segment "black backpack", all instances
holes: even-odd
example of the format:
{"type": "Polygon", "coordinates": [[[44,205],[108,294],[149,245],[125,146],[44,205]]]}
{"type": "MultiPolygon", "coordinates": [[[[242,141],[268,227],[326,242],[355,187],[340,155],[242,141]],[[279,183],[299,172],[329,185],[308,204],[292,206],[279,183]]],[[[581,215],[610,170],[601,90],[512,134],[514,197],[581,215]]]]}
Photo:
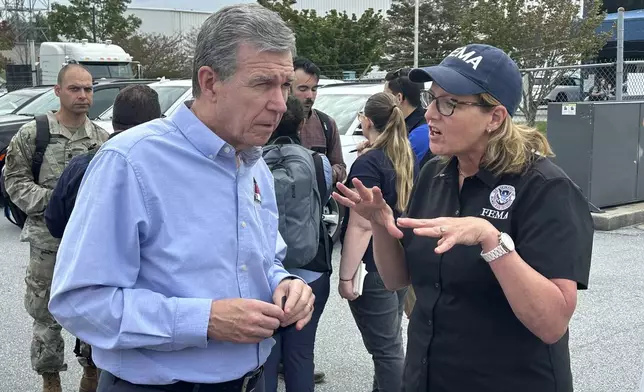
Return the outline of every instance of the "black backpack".
{"type": "Polygon", "coordinates": [[[314,109],[319,118],[323,128],[325,134],[326,142],[326,150],[325,155],[329,155],[328,147],[331,143],[332,139],[332,123],[330,117],[324,113],[316,109],[314,109]]]}
{"type": "MultiPolygon", "coordinates": [[[[34,178],[34,182],[38,183],[40,171],[44,158],[45,151],[50,141],[50,136],[49,123],[47,115],[40,115],[35,117],[36,123],[36,132],[35,151],[32,160],[32,173],[34,178]]],[[[23,228],[28,215],[25,213],[12,202],[6,190],[4,176],[4,166],[6,158],[7,146],[0,151],[0,202],[3,208],[5,217],[12,223],[23,228]]]]}

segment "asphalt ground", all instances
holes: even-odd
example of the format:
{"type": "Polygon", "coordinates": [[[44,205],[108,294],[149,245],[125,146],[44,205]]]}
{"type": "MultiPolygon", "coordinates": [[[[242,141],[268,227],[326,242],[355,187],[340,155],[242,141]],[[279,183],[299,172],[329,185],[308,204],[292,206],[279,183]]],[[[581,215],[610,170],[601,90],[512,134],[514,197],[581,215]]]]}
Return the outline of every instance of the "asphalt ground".
{"type": "MultiPolygon", "coordinates": [[[[642,372],[644,348],[644,225],[607,232],[596,233],[589,290],[580,292],[577,309],[571,323],[571,352],[575,389],[579,392],[624,392],[635,391],[642,372]]],[[[0,369],[0,392],[36,392],[41,390],[41,380],[31,369],[29,355],[32,323],[23,306],[25,268],[28,258],[28,245],[18,242],[19,230],[0,216],[0,276],[4,282],[0,287],[0,335],[1,364],[0,369]]],[[[334,274],[330,299],[321,320],[316,347],[316,367],[327,373],[326,382],[315,387],[317,392],[366,392],[371,390],[373,365],[370,357],[366,351],[346,303],[337,295],[337,274],[334,274]]],[[[72,352],[74,340],[65,332],[68,371],[62,374],[65,392],[77,391],[81,370],[72,352]]],[[[336,266],[339,261],[339,249],[335,248],[334,259],[336,266]]]]}

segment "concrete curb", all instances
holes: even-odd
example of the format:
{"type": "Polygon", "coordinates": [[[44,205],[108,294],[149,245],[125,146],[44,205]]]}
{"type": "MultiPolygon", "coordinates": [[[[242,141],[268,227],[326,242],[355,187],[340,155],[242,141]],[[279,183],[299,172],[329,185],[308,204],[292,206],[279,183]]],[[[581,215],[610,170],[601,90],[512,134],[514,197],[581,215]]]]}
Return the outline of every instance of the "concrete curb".
{"type": "Polygon", "coordinates": [[[635,203],[614,207],[604,208],[601,213],[591,213],[594,223],[595,230],[604,231],[610,231],[625,227],[644,223],[644,203],[635,203]]]}

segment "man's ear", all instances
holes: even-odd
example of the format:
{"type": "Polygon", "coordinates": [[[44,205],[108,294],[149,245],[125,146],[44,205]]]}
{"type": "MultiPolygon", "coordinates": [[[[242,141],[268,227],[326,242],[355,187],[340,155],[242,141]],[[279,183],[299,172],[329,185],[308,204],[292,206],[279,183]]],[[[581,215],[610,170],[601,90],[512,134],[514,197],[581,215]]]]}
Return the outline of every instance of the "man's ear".
{"type": "Polygon", "coordinates": [[[60,85],[56,84],[54,87],[54,91],[56,96],[59,97],[60,97],[60,93],[62,88],[60,85]]]}
{"type": "Polygon", "coordinates": [[[399,94],[396,94],[397,101],[399,105],[403,103],[404,101],[404,97],[402,93],[397,93],[399,94]]]}
{"type": "Polygon", "coordinates": [[[217,73],[210,67],[207,66],[203,66],[199,68],[197,75],[199,84],[201,90],[201,94],[210,98],[211,99],[216,99],[217,86],[221,84],[221,81],[217,73]]]}

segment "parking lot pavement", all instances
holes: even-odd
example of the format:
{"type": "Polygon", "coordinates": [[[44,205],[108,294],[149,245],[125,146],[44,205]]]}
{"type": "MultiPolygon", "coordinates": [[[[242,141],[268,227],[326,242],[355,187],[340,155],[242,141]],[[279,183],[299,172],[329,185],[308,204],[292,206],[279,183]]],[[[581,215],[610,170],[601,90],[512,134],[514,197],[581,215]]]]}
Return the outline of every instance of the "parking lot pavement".
{"type": "MultiPolygon", "coordinates": [[[[644,348],[644,226],[596,233],[590,289],[579,294],[577,311],[571,323],[571,353],[576,392],[634,392],[641,373],[644,348]]],[[[31,321],[23,308],[24,274],[28,253],[28,245],[18,242],[19,231],[0,217],[0,274],[4,283],[0,286],[0,314],[5,315],[0,322],[0,352],[3,359],[0,368],[0,391],[39,392],[41,380],[30,369],[29,352],[31,321]]],[[[317,392],[362,392],[370,390],[373,367],[369,356],[366,352],[347,306],[337,293],[337,274],[334,274],[330,299],[321,320],[316,349],[316,367],[327,373],[327,382],[316,387],[317,392]]],[[[67,361],[70,369],[62,375],[65,391],[77,391],[81,370],[72,353],[73,341],[69,334],[65,334],[67,361]]],[[[334,260],[337,266],[339,249],[335,249],[334,260]]]]}

